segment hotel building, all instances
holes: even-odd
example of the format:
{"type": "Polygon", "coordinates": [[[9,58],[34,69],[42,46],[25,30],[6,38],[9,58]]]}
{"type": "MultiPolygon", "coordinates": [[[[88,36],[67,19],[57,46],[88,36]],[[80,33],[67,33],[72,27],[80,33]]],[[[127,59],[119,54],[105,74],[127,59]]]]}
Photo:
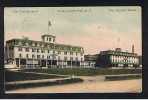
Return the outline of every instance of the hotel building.
{"type": "Polygon", "coordinates": [[[131,53],[127,52],[125,52],[121,51],[121,48],[116,48],[116,50],[113,50],[101,51],[99,55],[98,56],[97,60],[96,61],[96,67],[111,67],[115,68],[126,67],[131,67],[129,68],[134,67],[139,67],[140,63],[139,62],[139,56],[135,53],[134,52],[134,47],[132,47],[132,51],[131,53]]]}
{"type": "Polygon", "coordinates": [[[17,68],[47,68],[62,67],[60,68],[69,67],[82,67],[84,62],[84,51],[83,47],[77,46],[67,45],[55,43],[56,37],[56,36],[49,34],[45,34],[41,36],[42,40],[43,41],[36,41],[27,39],[29,38],[17,39],[13,39],[6,41],[5,50],[5,59],[7,64],[11,64],[17,68]]]}
{"type": "Polygon", "coordinates": [[[96,60],[98,56],[98,54],[93,55],[87,54],[89,55],[84,55],[85,65],[85,66],[92,67],[90,68],[95,67],[96,63],[96,60]]]}

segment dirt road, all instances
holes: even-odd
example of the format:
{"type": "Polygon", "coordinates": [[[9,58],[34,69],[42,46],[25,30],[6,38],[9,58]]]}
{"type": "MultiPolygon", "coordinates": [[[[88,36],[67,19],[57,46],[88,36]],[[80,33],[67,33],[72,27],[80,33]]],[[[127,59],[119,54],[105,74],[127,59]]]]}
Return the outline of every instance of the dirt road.
{"type": "Polygon", "coordinates": [[[135,79],[133,80],[129,80],[113,81],[90,81],[92,80],[85,82],[87,81],[80,83],[68,84],[64,85],[52,86],[40,87],[24,89],[20,89],[16,90],[8,91],[5,93],[110,93],[114,92],[129,93],[141,92],[142,90],[142,79],[135,79]]]}

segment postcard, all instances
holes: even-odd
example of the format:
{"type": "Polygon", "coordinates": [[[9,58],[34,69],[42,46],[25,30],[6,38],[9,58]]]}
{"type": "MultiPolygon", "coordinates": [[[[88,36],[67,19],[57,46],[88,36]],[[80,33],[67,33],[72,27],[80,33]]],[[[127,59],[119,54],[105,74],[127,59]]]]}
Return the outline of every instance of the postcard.
{"type": "Polygon", "coordinates": [[[5,94],[18,93],[142,93],[142,36],[141,13],[141,6],[99,6],[93,7],[88,7],[4,7],[4,52],[5,57],[4,61],[5,65],[5,94]]]}

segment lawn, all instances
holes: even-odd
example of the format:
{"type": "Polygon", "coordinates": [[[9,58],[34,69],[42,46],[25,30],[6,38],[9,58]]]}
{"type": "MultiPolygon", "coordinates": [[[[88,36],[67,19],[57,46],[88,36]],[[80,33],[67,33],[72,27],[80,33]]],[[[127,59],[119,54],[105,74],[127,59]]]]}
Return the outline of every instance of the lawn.
{"type": "Polygon", "coordinates": [[[29,73],[19,72],[13,71],[5,70],[5,80],[6,82],[17,81],[32,80],[46,79],[57,78],[63,78],[66,76],[62,76],[50,75],[41,74],[29,73]]]}
{"type": "Polygon", "coordinates": [[[143,77],[142,76],[141,74],[131,74],[129,75],[112,75],[114,76],[110,75],[112,76],[107,75],[105,78],[105,80],[110,81],[123,80],[135,79],[139,79],[143,77]]]}
{"type": "Polygon", "coordinates": [[[47,82],[33,83],[17,84],[13,84],[7,85],[5,87],[6,90],[13,90],[18,89],[31,88],[38,87],[51,86],[59,85],[70,84],[74,83],[83,82],[83,80],[79,78],[69,78],[71,79],[59,80],[58,80],[54,82],[47,82]]]}
{"type": "Polygon", "coordinates": [[[30,69],[22,70],[22,72],[38,72],[42,73],[55,74],[68,75],[72,75],[85,76],[100,75],[111,75],[126,74],[140,74],[142,73],[142,69],[102,69],[86,68],[54,68],[50,69],[30,69]]]}

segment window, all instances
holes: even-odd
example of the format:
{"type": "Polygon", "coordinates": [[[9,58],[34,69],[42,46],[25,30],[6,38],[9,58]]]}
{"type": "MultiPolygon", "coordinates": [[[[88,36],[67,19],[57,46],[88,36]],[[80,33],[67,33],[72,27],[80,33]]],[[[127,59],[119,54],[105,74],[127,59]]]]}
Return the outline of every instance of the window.
{"type": "Polygon", "coordinates": [[[24,49],[27,51],[25,52],[29,52],[29,48],[24,49]]]}
{"type": "Polygon", "coordinates": [[[40,43],[40,46],[42,46],[42,43],[40,43]]]}
{"type": "Polygon", "coordinates": [[[44,47],[48,47],[48,46],[47,42],[45,45],[44,43],[44,47]]]}
{"type": "Polygon", "coordinates": [[[47,56],[47,59],[50,59],[50,56],[47,56]]]}
{"type": "Polygon", "coordinates": [[[58,60],[60,60],[60,56],[58,56],[58,60]]]}
{"type": "Polygon", "coordinates": [[[73,52],[70,52],[70,55],[73,55],[73,52]]]}
{"type": "Polygon", "coordinates": [[[32,55],[32,58],[35,58],[35,55],[32,55]]]}
{"type": "Polygon", "coordinates": [[[26,54],[26,58],[29,58],[29,56],[30,55],[26,54]]]}
{"type": "Polygon", "coordinates": [[[22,51],[22,48],[20,47],[19,46],[18,51],[22,51]]]}
{"type": "Polygon", "coordinates": [[[46,51],[42,50],[40,51],[43,53],[46,51]]]}
{"type": "Polygon", "coordinates": [[[78,61],[78,57],[76,57],[75,60],[78,61]]]}
{"type": "Polygon", "coordinates": [[[53,56],[54,61],[56,58],[56,56],[53,56]]]}
{"type": "Polygon", "coordinates": [[[13,47],[9,47],[10,50],[13,50],[13,47]]]}
{"type": "Polygon", "coordinates": [[[76,57],[78,55],[77,51],[76,53],[76,57]]]}
{"type": "Polygon", "coordinates": [[[36,49],[32,48],[32,52],[35,52],[35,50],[36,49]]]}
{"type": "Polygon", "coordinates": [[[64,57],[64,61],[67,61],[67,57],[64,57]]]}
{"type": "Polygon", "coordinates": [[[64,52],[64,55],[67,55],[67,52],[64,52]]]}
{"type": "Polygon", "coordinates": [[[81,61],[83,61],[83,58],[81,58],[81,61]]]}
{"type": "Polygon", "coordinates": [[[49,41],[51,41],[51,38],[49,38],[49,41]]]}
{"type": "Polygon", "coordinates": [[[71,62],[73,59],[73,57],[70,57],[71,62]]]}
{"type": "Polygon", "coordinates": [[[39,53],[39,49],[37,49],[38,54],[39,53]]]}
{"type": "Polygon", "coordinates": [[[60,50],[59,52],[58,50],[58,54],[61,54],[60,50]]]}
{"type": "Polygon", "coordinates": [[[44,59],[44,55],[42,55],[43,60],[44,59]]]}
{"type": "Polygon", "coordinates": [[[19,54],[19,58],[23,57],[22,56],[22,54],[19,54]]]}
{"type": "Polygon", "coordinates": [[[40,57],[40,55],[37,55],[38,60],[40,57]]]}
{"type": "Polygon", "coordinates": [[[37,43],[35,43],[35,46],[37,46],[37,43]]]}

